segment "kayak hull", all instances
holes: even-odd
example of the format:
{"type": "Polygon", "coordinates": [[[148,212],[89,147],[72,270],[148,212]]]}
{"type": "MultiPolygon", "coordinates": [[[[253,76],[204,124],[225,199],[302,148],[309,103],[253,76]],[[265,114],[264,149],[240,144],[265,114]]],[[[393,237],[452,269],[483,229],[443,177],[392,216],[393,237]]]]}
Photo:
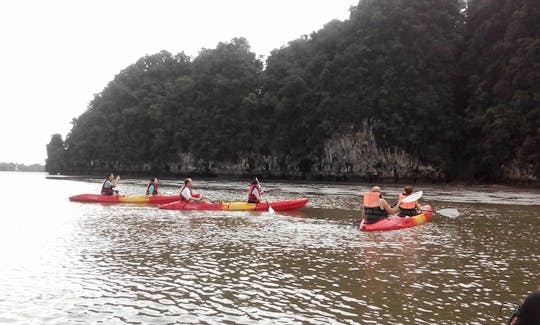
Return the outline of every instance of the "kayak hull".
{"type": "Polygon", "coordinates": [[[160,209],[173,210],[198,210],[221,211],[225,210],[230,211],[268,211],[270,206],[273,210],[278,211],[295,210],[301,208],[307,204],[308,199],[304,198],[303,199],[285,200],[270,202],[253,203],[241,202],[220,202],[218,203],[192,202],[179,201],[166,204],[159,206],[160,209]]]}
{"type": "Polygon", "coordinates": [[[164,204],[172,202],[179,200],[180,196],[178,195],[169,195],[147,196],[142,195],[138,196],[116,196],[93,194],[82,194],[69,197],[69,200],[75,202],[105,203],[121,203],[144,204],[164,204]]]}
{"type": "Polygon", "coordinates": [[[395,216],[391,216],[390,218],[383,219],[371,224],[366,224],[362,222],[359,227],[360,231],[385,231],[401,229],[408,228],[424,224],[430,222],[432,217],[432,209],[430,205],[425,205],[421,207],[423,212],[421,214],[411,217],[407,217],[403,218],[395,216]]]}

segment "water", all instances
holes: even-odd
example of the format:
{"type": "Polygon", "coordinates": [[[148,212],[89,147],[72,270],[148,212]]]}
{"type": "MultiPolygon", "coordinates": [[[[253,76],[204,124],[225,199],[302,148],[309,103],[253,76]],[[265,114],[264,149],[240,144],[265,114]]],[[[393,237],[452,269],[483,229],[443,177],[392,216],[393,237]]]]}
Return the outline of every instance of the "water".
{"type": "MultiPolygon", "coordinates": [[[[310,184],[262,183],[270,200],[305,197],[311,200],[303,210],[271,214],[265,212],[167,211],[148,206],[88,204],[68,202],[69,195],[99,192],[101,180],[80,178],[50,179],[43,173],[0,173],[2,205],[0,211],[0,324],[172,324],[177,323],[310,324],[504,324],[505,320],[499,317],[498,307],[504,301],[518,301],[540,284],[540,238],[540,191],[501,187],[473,187],[416,186],[425,193],[422,202],[430,203],[435,209],[456,208],[462,214],[456,220],[435,214],[433,222],[419,227],[382,233],[361,233],[350,225],[359,217],[360,194],[369,188],[369,184],[310,184]]],[[[195,180],[193,189],[215,200],[243,200],[249,182],[195,180]]],[[[123,193],[140,194],[145,190],[146,179],[122,179],[119,188],[123,193]]],[[[167,180],[160,183],[160,191],[177,192],[181,181],[167,180]]],[[[389,200],[394,201],[401,186],[382,184],[389,200]]]]}

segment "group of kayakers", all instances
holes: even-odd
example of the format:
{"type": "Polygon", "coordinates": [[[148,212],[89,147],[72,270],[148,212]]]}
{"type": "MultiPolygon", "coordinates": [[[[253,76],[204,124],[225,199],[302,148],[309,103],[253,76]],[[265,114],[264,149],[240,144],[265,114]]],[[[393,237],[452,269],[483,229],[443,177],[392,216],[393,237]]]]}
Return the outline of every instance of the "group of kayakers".
{"type": "MultiPolygon", "coordinates": [[[[413,193],[413,187],[408,185],[403,188],[403,192],[398,195],[398,202],[395,206],[391,206],[384,198],[380,186],[375,186],[363,195],[363,209],[362,218],[364,223],[369,224],[374,223],[397,213],[401,217],[406,217],[418,215],[422,212],[418,201],[404,202],[404,199],[413,193]]],[[[186,178],[183,183],[180,189],[180,201],[208,202],[208,198],[202,196],[193,192],[192,187],[194,181],[190,178],[186,178]]],[[[103,183],[101,191],[101,195],[117,195],[120,193],[115,189],[121,176],[114,176],[113,173],[109,173],[103,183]]],[[[249,186],[247,197],[247,203],[261,203],[263,191],[259,181],[256,177],[249,186]]],[[[159,182],[157,178],[153,177],[149,182],[146,189],[146,196],[152,196],[159,195],[158,186],[159,182]]]]}
{"type": "MultiPolygon", "coordinates": [[[[197,193],[194,193],[192,189],[193,181],[191,178],[186,178],[183,183],[180,189],[180,201],[205,202],[209,202],[208,198],[204,197],[197,193]]],[[[117,175],[115,177],[113,173],[109,173],[103,182],[101,190],[101,195],[113,195],[118,196],[119,192],[115,189],[121,176],[117,175]]],[[[263,191],[258,178],[255,178],[251,183],[248,190],[247,199],[247,203],[260,203],[262,199],[263,191]]],[[[146,190],[146,196],[154,196],[159,195],[158,186],[159,182],[157,178],[153,176],[148,184],[146,190]]]]}
{"type": "Polygon", "coordinates": [[[383,197],[380,186],[375,186],[363,195],[363,213],[362,218],[364,223],[369,224],[373,223],[397,213],[401,217],[408,217],[417,215],[421,213],[421,208],[419,203],[417,200],[410,202],[403,202],[404,199],[413,193],[413,187],[409,185],[404,187],[403,192],[399,194],[398,202],[393,208],[383,197]]]}

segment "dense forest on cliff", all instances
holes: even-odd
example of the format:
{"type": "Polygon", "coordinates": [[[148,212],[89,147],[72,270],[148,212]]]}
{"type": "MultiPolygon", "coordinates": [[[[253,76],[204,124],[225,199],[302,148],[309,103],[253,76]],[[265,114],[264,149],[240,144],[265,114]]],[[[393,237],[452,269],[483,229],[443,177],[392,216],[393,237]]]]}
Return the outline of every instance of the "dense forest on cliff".
{"type": "Polygon", "coordinates": [[[218,44],[215,49],[204,49],[194,58],[165,51],[145,56],[119,73],[91,102],[86,112],[74,119],[72,129],[64,141],[57,133],[47,146],[47,171],[54,173],[88,173],[109,171],[162,174],[229,174],[283,177],[322,177],[415,179],[419,176],[439,180],[477,180],[489,182],[516,179],[536,180],[540,173],[540,2],[535,0],[362,0],[351,11],[349,20],[328,22],[322,29],[273,51],[265,63],[250,50],[249,42],[242,37],[218,44]]]}

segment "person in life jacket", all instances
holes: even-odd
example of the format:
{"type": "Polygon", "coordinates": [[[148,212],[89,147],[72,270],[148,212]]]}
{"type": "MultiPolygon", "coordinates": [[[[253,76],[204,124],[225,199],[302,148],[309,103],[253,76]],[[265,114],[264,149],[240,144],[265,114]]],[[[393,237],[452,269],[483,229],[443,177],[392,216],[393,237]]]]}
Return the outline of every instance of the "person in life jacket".
{"type": "Polygon", "coordinates": [[[118,196],[118,191],[113,189],[117,186],[117,184],[121,176],[117,175],[115,179],[113,173],[109,173],[102,185],[101,191],[101,195],[108,195],[112,196],[113,195],[118,196]]]}
{"type": "Polygon", "coordinates": [[[192,186],[193,182],[191,178],[188,178],[184,180],[184,185],[181,187],[180,192],[180,201],[195,202],[200,202],[202,201],[207,202],[207,199],[203,197],[199,194],[197,193],[193,193],[192,188],[192,186]]]}
{"type": "Polygon", "coordinates": [[[507,324],[512,325],[536,325],[540,324],[540,287],[539,290],[533,292],[528,295],[524,301],[519,307],[516,312],[512,315],[507,324]]]}
{"type": "Polygon", "coordinates": [[[398,213],[399,209],[399,202],[395,207],[391,207],[388,203],[382,196],[381,190],[379,186],[375,186],[368,192],[364,193],[363,198],[363,217],[364,223],[369,224],[374,223],[382,219],[387,218],[392,214],[398,213]]]}
{"type": "Polygon", "coordinates": [[[413,187],[412,186],[408,186],[404,187],[403,192],[399,194],[399,198],[398,198],[401,203],[399,205],[399,217],[413,216],[417,215],[421,213],[421,208],[420,204],[416,201],[406,203],[401,201],[408,196],[413,193],[413,187]]]}
{"type": "Polygon", "coordinates": [[[146,195],[150,195],[154,196],[158,195],[158,179],[154,177],[155,178],[152,178],[147,186],[146,193],[146,195]]]}
{"type": "Polygon", "coordinates": [[[257,178],[255,178],[255,180],[251,182],[248,192],[248,203],[260,203],[262,197],[263,191],[261,186],[257,178]]]}

